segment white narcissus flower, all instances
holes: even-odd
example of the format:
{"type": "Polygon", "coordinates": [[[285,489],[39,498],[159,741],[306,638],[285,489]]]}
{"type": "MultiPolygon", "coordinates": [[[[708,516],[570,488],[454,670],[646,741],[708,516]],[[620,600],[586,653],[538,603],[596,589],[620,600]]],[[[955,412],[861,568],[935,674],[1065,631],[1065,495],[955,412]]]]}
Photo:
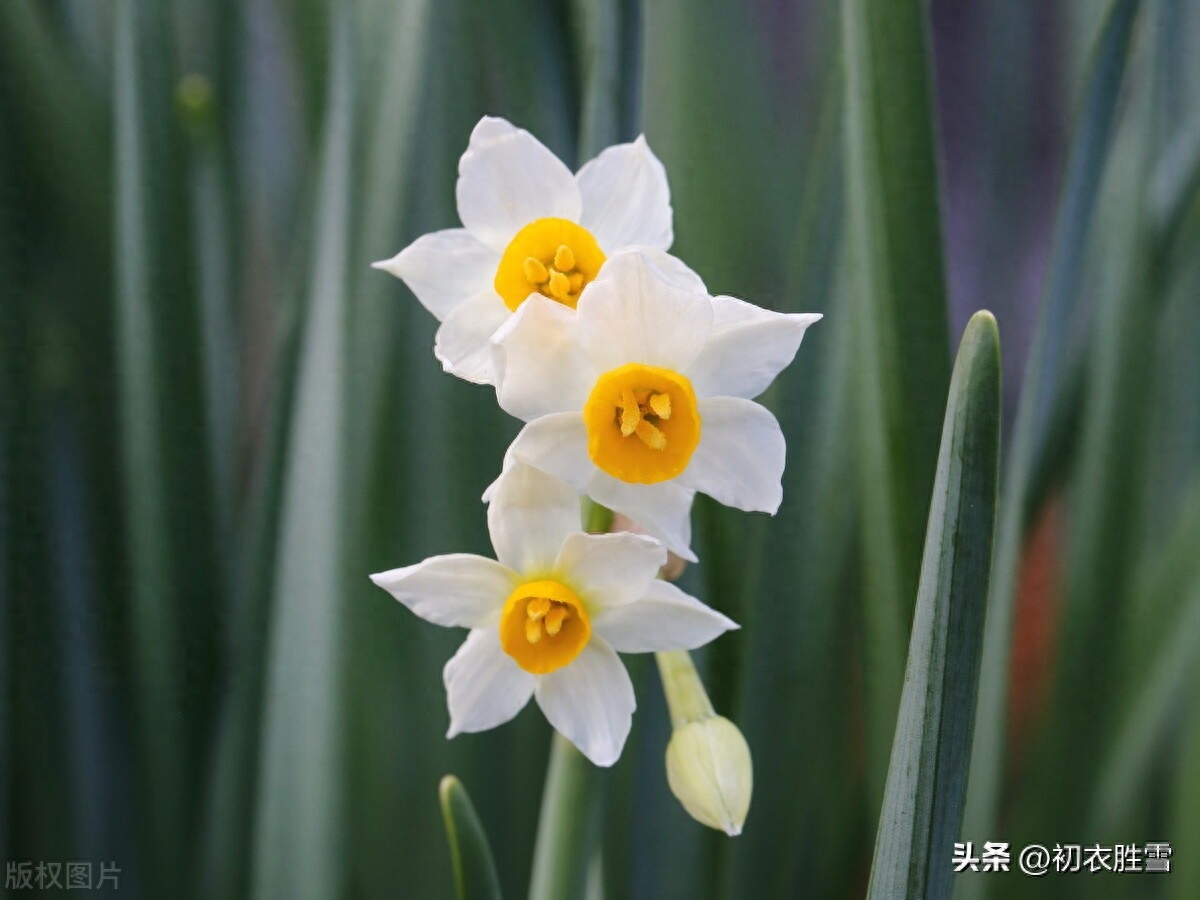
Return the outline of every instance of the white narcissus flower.
{"type": "Polygon", "coordinates": [[[510,447],[506,460],[518,460],[555,475],[604,506],[627,516],[690,561],[688,515],[696,491],[741,510],[775,513],[781,502],[786,443],[774,414],[753,401],[793,359],[807,327],[821,317],[817,314],[781,314],[735,299],[680,288],[664,279],[652,261],[639,253],[629,253],[613,259],[580,299],[575,314],[534,296],[495,334],[499,405],[527,423],[510,447]]]}
{"type": "Polygon", "coordinates": [[[635,653],[699,647],[737,624],[656,576],[668,554],[653,538],[626,533],[586,534],[579,530],[579,494],[560,481],[526,466],[513,465],[495,483],[488,511],[489,530],[498,561],[467,554],[440,555],[411,566],[373,575],[371,579],[418,615],[438,625],[471,628],[466,640],[443,670],[451,721],[448,736],[490,729],[512,719],[533,695],[552,726],[572,742],[596,765],[609,766],[620,757],[636,704],[630,679],[616,651],[635,653]]]}
{"type": "Polygon", "coordinates": [[[573,309],[583,288],[599,274],[608,258],[634,246],[652,255],[673,280],[702,289],[702,281],[680,262],[664,252],[673,242],[672,211],[665,169],[641,136],[632,143],[610,146],[573,174],[555,155],[529,133],[500,118],[485,117],[475,126],[460,164],[456,192],[458,211],[464,227],[425,234],[391,259],[373,264],[405,281],[421,303],[442,323],[435,342],[435,354],[451,374],[476,383],[495,383],[488,339],[530,295],[545,296],[573,309]]]}

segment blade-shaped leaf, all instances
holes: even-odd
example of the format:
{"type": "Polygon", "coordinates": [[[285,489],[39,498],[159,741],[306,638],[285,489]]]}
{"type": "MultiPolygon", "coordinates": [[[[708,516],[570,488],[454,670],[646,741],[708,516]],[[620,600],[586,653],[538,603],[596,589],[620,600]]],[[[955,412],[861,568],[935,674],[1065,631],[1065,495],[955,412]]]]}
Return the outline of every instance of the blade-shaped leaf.
{"type": "Polygon", "coordinates": [[[906,898],[939,900],[950,895],[952,875],[950,863],[963,809],[972,736],[995,515],[998,469],[1000,410],[1000,354],[995,320],[987,313],[976,313],[965,330],[951,383],[927,531],[902,700],[877,838],[868,896],[874,900],[906,898]]]}
{"type": "Polygon", "coordinates": [[[847,233],[859,361],[856,384],[863,538],[864,612],[869,775],[874,803],[880,796],[903,670],[903,638],[916,589],[922,518],[934,471],[938,433],[949,370],[949,342],[938,205],[938,187],[923,4],[918,0],[849,0],[841,11],[846,94],[846,170],[847,233]]]}
{"type": "MultiPolygon", "coordinates": [[[[1082,257],[1113,136],[1115,115],[1126,68],[1130,38],[1140,0],[1114,0],[1094,53],[1082,100],[1074,139],[1067,163],[1039,323],[1024,378],[1008,465],[990,594],[978,714],[978,751],[973,758],[965,834],[990,834],[995,820],[1002,776],[1008,671],[1017,570],[1038,462],[1053,449],[1051,424],[1057,396],[1070,385],[1062,369],[1069,325],[1075,314],[1081,277],[1082,257]]],[[[986,878],[961,881],[960,894],[980,897],[987,887],[986,878]]]]}
{"type": "Polygon", "coordinates": [[[457,896],[458,900],[499,900],[501,892],[492,854],[487,838],[466,790],[458,779],[451,775],[446,775],[439,786],[439,797],[450,850],[457,896]]]}
{"type": "Polygon", "coordinates": [[[296,408],[290,434],[267,681],[255,848],[254,897],[325,898],[339,894],[343,859],[341,838],[341,732],[342,541],[340,537],[343,503],[343,397],[345,354],[345,296],[354,98],[352,10],[334,6],[328,111],[316,216],[315,256],[296,386],[296,408]]]}

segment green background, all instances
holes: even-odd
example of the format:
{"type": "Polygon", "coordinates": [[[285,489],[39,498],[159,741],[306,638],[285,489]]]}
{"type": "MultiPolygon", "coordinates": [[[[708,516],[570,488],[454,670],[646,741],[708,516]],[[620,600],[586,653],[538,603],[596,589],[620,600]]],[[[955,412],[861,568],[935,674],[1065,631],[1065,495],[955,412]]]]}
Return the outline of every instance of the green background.
{"type": "Polygon", "coordinates": [[[451,379],[431,356],[435,323],[400,282],[368,267],[427,231],[455,226],[455,165],[479,116],[502,115],[535,134],[572,166],[643,131],[670,173],[677,253],[720,292],[782,310],[825,313],[767,399],[789,436],[784,505],[775,519],[696,502],[697,553],[682,585],[745,626],[698,655],[714,706],[741,726],[755,755],[756,793],[744,834],[733,840],[692,823],[668,791],[662,760],[670,728],[652,659],[627,656],[640,706],[622,760],[600,776],[603,850],[590,860],[592,897],[649,898],[861,897],[866,892],[896,720],[954,346],[973,310],[996,313],[1005,361],[1001,492],[963,840],[1095,844],[1173,842],[1172,874],[959,877],[955,897],[1200,897],[1200,355],[1200,5],[1192,0],[796,0],[247,0],[2,0],[0,21],[0,859],[117,861],[123,897],[442,898],[454,888],[436,791],[444,773],[462,778],[488,835],[506,896],[525,894],[550,732],[534,707],[501,729],[449,741],[440,669],[462,636],[421,622],[369,583],[366,574],[450,551],[489,552],[480,497],[516,428],[486,390],[451,379]]]}

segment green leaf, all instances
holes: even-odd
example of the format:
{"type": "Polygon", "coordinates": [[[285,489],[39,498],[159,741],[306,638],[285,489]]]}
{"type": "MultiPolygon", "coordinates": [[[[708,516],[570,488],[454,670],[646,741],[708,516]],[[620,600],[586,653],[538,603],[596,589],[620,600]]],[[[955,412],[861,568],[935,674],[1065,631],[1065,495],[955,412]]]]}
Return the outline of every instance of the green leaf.
{"type": "Polygon", "coordinates": [[[166,22],[163,5],[125,0],[117,5],[114,37],[116,353],[118,364],[118,404],[136,685],[143,758],[149,785],[145,829],[151,849],[151,883],[163,884],[182,859],[183,797],[189,750],[177,704],[181,696],[179,592],[182,588],[171,543],[171,476],[165,442],[168,381],[163,363],[168,357],[157,311],[159,299],[170,290],[165,263],[169,225],[167,178],[170,171],[170,108],[162,56],[166,22]]]}
{"type": "Polygon", "coordinates": [[[851,306],[857,332],[857,445],[862,518],[868,769],[873,804],[880,798],[903,669],[903,641],[916,587],[922,519],[933,476],[941,409],[949,374],[949,341],[938,206],[938,187],[923,4],[918,0],[850,0],[843,6],[842,31],[846,95],[846,190],[851,306]]]}
{"type": "Polygon", "coordinates": [[[254,897],[326,898],[340,894],[343,868],[342,768],[342,553],[341,528],[344,506],[344,399],[346,335],[345,292],[349,234],[354,86],[353,26],[349,7],[332,6],[332,56],[325,136],[315,218],[315,252],[296,385],[295,410],[290,432],[266,687],[255,843],[254,897]]]}
{"type": "Polygon", "coordinates": [[[868,892],[870,900],[941,900],[950,894],[952,880],[951,858],[963,810],[975,708],[997,494],[1000,415],[1000,356],[997,326],[990,313],[980,312],[969,321],[961,343],[951,383],[929,519],[903,693],[868,892]]]}
{"type": "Polygon", "coordinates": [[[1194,707],[1190,700],[1200,677],[1200,590],[1200,557],[1195,552],[1200,543],[1200,479],[1195,480],[1183,512],[1177,518],[1166,542],[1152,555],[1133,595],[1135,604],[1127,618],[1129,641],[1132,651],[1123,669],[1125,675],[1115,739],[1107,745],[1105,761],[1093,797],[1090,825],[1097,834],[1116,831],[1131,818],[1133,807],[1149,788],[1158,752],[1176,727],[1181,711],[1194,707]]]}
{"type": "Polygon", "coordinates": [[[501,892],[492,854],[486,835],[466,790],[458,779],[452,775],[446,775],[439,785],[439,798],[450,851],[458,900],[483,900],[490,897],[499,900],[501,892]]]}
{"type": "MultiPolygon", "coordinates": [[[[1177,789],[1174,794],[1170,834],[1178,837],[1177,854],[1182,858],[1194,858],[1200,851],[1200,705],[1193,704],[1183,740],[1175,782],[1177,789]]],[[[1172,873],[1171,896],[1173,900],[1191,900],[1200,894],[1200,867],[1188,866],[1172,873]]],[[[1194,682],[1193,689],[1200,693],[1200,676],[1194,682]]]]}
{"type": "MultiPolygon", "coordinates": [[[[1071,390],[1072,380],[1063,370],[1069,324],[1074,320],[1082,273],[1082,261],[1103,174],[1113,139],[1116,110],[1125,74],[1131,35],[1140,0],[1114,0],[1093,55],[1065,172],[1038,327],[1023,380],[1005,484],[990,593],[977,724],[977,752],[973,759],[964,833],[979,835],[991,832],[995,822],[1003,770],[1007,685],[1017,568],[1033,500],[1032,494],[1041,460],[1058,446],[1053,425],[1059,396],[1071,390]]],[[[987,888],[987,879],[962,880],[959,894],[980,897],[987,888]]]]}
{"type": "Polygon", "coordinates": [[[576,56],[581,74],[582,98],[580,113],[579,156],[580,161],[592,158],[607,146],[632,138],[636,131],[634,120],[638,81],[634,76],[637,71],[636,21],[637,17],[635,5],[631,0],[573,0],[571,5],[576,56]]]}

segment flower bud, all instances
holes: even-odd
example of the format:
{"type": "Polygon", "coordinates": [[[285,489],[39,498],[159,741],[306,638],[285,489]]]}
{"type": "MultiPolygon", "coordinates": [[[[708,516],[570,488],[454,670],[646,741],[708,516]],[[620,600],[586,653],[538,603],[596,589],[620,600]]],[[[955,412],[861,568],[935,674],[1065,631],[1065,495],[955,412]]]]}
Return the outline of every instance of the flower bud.
{"type": "Polygon", "coordinates": [[[749,747],[739,729],[725,717],[715,716],[689,723],[675,730],[666,750],[667,777],[671,790],[692,817],[703,824],[732,836],[740,834],[749,809],[752,790],[752,765],[749,747]]]}
{"type": "Polygon", "coordinates": [[[734,836],[740,834],[749,809],[753,779],[751,754],[743,735],[731,721],[715,713],[689,653],[685,651],[666,651],[655,654],[674,729],[666,754],[667,777],[672,792],[692,817],[703,824],[734,836]]]}

